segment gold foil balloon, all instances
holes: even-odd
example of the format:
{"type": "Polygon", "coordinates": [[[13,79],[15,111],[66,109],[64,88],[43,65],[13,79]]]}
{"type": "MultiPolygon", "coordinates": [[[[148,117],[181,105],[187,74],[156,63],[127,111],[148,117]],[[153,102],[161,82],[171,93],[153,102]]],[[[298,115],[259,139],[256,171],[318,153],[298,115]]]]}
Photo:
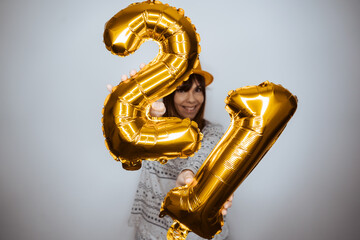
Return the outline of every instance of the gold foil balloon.
{"type": "Polygon", "coordinates": [[[241,183],[255,167],[277,139],[296,110],[297,104],[297,98],[280,85],[265,82],[257,86],[252,86],[240,88],[235,91],[231,91],[226,99],[226,109],[231,117],[231,125],[205,161],[195,176],[194,180],[191,184],[181,187],[172,189],[165,198],[162,204],[160,216],[169,215],[175,220],[168,232],[168,239],[185,239],[190,230],[204,238],[213,238],[215,234],[219,233],[223,224],[223,217],[220,210],[226,201],[241,183]]]}
{"type": "Polygon", "coordinates": [[[108,50],[119,56],[125,56],[136,51],[144,41],[152,40],[159,44],[159,54],[149,64],[130,79],[120,83],[105,101],[103,111],[103,130],[106,145],[114,159],[123,163],[123,167],[128,170],[136,170],[140,168],[142,160],[156,160],[164,163],[169,159],[190,156],[199,149],[202,136],[196,124],[188,119],[168,118],[153,118],[148,114],[151,103],[171,93],[189,77],[195,67],[199,64],[198,55],[200,51],[199,38],[195,28],[191,23],[189,18],[185,17],[183,9],[178,9],[163,4],[158,1],[146,1],[141,3],[135,3],[120,11],[105,24],[104,41],[108,50]]]}

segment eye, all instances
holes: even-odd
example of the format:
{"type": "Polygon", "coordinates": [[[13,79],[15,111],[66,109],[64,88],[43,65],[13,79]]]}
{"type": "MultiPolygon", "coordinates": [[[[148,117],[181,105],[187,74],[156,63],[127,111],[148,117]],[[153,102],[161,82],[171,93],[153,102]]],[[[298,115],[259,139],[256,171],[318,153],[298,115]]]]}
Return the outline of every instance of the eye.
{"type": "Polygon", "coordinates": [[[199,85],[197,88],[196,86],[195,92],[202,92],[202,89],[199,85]]]}

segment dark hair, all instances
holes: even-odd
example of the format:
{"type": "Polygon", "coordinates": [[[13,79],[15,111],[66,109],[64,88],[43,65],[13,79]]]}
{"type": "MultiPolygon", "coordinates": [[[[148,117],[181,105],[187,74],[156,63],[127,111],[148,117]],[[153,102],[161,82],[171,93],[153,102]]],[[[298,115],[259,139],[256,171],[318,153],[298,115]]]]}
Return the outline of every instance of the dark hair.
{"type": "Polygon", "coordinates": [[[205,125],[204,114],[206,98],[205,84],[205,80],[204,79],[201,75],[195,74],[191,74],[188,80],[186,81],[173,92],[169,95],[163,98],[163,101],[166,108],[166,113],[165,111],[164,117],[175,117],[182,118],[178,113],[176,110],[174,102],[174,96],[176,91],[184,91],[186,92],[190,90],[192,86],[194,81],[199,83],[199,85],[204,96],[204,101],[197,114],[193,120],[194,121],[198,124],[199,129],[202,130],[205,125]]]}

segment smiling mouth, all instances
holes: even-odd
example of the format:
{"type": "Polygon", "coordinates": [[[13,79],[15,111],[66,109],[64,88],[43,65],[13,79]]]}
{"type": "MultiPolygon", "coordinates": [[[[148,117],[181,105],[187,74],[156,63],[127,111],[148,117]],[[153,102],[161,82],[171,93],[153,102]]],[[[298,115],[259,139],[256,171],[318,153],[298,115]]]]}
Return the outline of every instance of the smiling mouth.
{"type": "Polygon", "coordinates": [[[194,112],[196,108],[196,106],[190,106],[192,107],[186,106],[181,106],[188,112],[194,112]]]}

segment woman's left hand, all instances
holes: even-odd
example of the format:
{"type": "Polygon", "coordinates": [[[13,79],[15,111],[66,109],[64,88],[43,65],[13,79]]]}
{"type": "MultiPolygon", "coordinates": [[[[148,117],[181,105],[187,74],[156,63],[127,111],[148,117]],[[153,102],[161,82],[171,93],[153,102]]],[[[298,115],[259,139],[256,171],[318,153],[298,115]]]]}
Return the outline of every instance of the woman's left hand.
{"type": "MultiPolygon", "coordinates": [[[[195,175],[191,170],[183,170],[178,176],[176,182],[176,187],[182,186],[190,184],[193,180],[195,175]]],[[[232,206],[232,202],[234,197],[234,194],[232,194],[227,200],[224,204],[221,210],[222,214],[225,216],[227,213],[228,209],[232,206]]]]}

